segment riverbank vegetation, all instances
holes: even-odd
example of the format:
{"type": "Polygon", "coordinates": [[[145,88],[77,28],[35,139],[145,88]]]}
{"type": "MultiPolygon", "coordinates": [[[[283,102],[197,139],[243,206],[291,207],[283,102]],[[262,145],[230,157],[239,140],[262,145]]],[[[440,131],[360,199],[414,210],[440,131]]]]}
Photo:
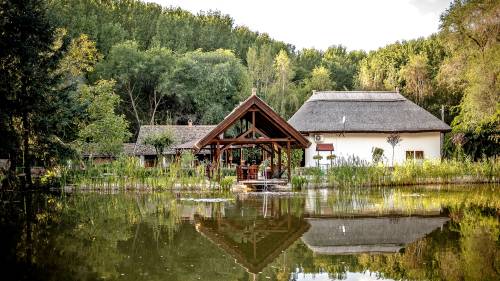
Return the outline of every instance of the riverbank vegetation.
{"type": "Polygon", "coordinates": [[[445,138],[445,157],[451,157],[459,149],[475,160],[500,154],[499,72],[498,1],[453,1],[448,10],[442,14],[440,31],[430,37],[398,42],[368,53],[335,45],[325,50],[308,49],[296,50],[293,45],[273,39],[266,35],[235,24],[231,17],[216,11],[193,14],[178,8],[166,8],[156,4],[138,1],[27,0],[23,1],[1,1],[0,6],[5,20],[0,23],[0,111],[0,159],[9,159],[11,165],[2,168],[6,184],[17,186],[20,174],[28,186],[32,183],[30,166],[51,168],[82,157],[85,152],[97,152],[115,157],[121,154],[120,142],[134,141],[141,124],[165,124],[169,119],[174,124],[186,124],[189,118],[197,124],[216,124],[249,94],[251,86],[257,88],[258,94],[287,120],[315,90],[399,90],[403,95],[439,117],[443,107],[445,121],[452,125],[453,132],[445,138]]]}
{"type": "Polygon", "coordinates": [[[57,186],[74,190],[171,190],[175,189],[190,190],[190,189],[201,190],[211,188],[222,188],[227,189],[233,179],[229,177],[223,177],[220,183],[209,180],[206,176],[206,166],[202,164],[195,167],[189,163],[187,165],[180,159],[171,163],[165,167],[161,165],[146,168],[140,165],[138,157],[122,157],[108,163],[98,163],[88,162],[84,164],[84,167],[60,166],[48,172],[45,176],[40,179],[42,185],[49,186],[57,186]]]}
{"type": "Polygon", "coordinates": [[[359,161],[339,161],[335,162],[334,166],[324,170],[315,167],[311,168],[299,168],[296,176],[292,179],[292,183],[295,187],[308,186],[352,187],[367,186],[380,186],[403,185],[462,183],[485,183],[500,182],[500,159],[496,158],[486,158],[475,161],[467,158],[459,160],[427,160],[420,162],[412,161],[408,161],[400,165],[389,167],[382,164],[370,164],[359,161]]]}

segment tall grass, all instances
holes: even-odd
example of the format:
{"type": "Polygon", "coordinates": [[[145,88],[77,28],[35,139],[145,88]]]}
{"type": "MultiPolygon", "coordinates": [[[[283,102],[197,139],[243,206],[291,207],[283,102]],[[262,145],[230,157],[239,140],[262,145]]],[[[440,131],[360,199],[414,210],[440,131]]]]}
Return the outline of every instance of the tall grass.
{"type": "Polygon", "coordinates": [[[426,160],[422,162],[409,161],[400,165],[396,165],[392,168],[380,164],[371,164],[351,158],[346,160],[336,161],[333,166],[327,170],[322,170],[318,168],[308,168],[302,169],[299,173],[306,176],[309,183],[315,186],[319,186],[323,185],[344,187],[363,186],[413,185],[418,184],[453,183],[467,183],[500,182],[500,158],[496,158],[482,159],[478,161],[464,160],[445,160],[441,161],[435,160],[426,160]]]}
{"type": "Polygon", "coordinates": [[[204,188],[212,185],[205,177],[205,166],[201,165],[194,167],[183,165],[182,161],[173,162],[167,167],[156,166],[158,167],[145,168],[141,166],[138,159],[134,157],[127,157],[103,164],[87,163],[84,168],[77,168],[59,167],[58,176],[60,185],[63,186],[71,185],[79,188],[100,189],[148,189],[161,190],[177,188],[189,189],[190,188],[204,188]]]}

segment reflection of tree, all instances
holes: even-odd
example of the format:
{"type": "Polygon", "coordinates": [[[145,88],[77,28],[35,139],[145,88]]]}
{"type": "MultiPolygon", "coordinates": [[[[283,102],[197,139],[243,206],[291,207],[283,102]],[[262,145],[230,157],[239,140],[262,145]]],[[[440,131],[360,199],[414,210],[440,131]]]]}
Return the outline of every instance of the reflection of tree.
{"type": "Polygon", "coordinates": [[[405,210],[410,213],[442,206],[448,212],[452,220],[445,226],[406,246],[400,253],[385,254],[329,255],[314,254],[301,240],[285,242],[288,233],[288,215],[292,217],[291,230],[301,225],[300,217],[310,215],[305,212],[305,198],[301,196],[269,197],[265,205],[263,197],[250,197],[229,203],[199,203],[179,201],[170,193],[132,194],[79,194],[62,196],[39,193],[28,194],[0,193],[0,266],[13,274],[2,279],[27,280],[93,280],[97,279],[198,280],[252,280],[252,276],[229,255],[221,245],[213,243],[198,232],[192,222],[181,222],[181,207],[190,206],[200,214],[205,210],[204,220],[216,222],[222,218],[221,233],[228,236],[223,239],[233,240],[238,247],[247,245],[243,242],[252,226],[258,235],[257,240],[270,249],[274,247],[279,250],[257,276],[256,280],[292,280],[297,272],[314,274],[325,272],[333,278],[345,278],[349,272],[372,272],[382,278],[418,280],[499,280],[500,251],[499,246],[500,224],[498,217],[500,206],[498,191],[487,186],[461,189],[455,186],[452,190],[429,191],[418,188],[405,188],[338,191],[318,201],[327,205],[320,208],[319,212],[353,212],[354,206],[359,213],[370,211],[372,206],[382,206],[380,210],[405,210]],[[275,246],[285,240],[283,250],[275,246]],[[408,196],[418,192],[425,196],[408,196]]]}

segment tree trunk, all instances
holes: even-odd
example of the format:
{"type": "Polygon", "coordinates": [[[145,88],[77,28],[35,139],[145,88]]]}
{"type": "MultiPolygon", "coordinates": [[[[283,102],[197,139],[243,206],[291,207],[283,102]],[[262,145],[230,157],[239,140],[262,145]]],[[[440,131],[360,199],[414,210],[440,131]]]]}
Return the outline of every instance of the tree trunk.
{"type": "Polygon", "coordinates": [[[129,83],[127,91],[131,102],[131,103],[134,113],[138,126],[139,129],[141,125],[141,120],[140,120],[136,106],[134,97],[133,96],[133,87],[131,88],[129,83]]]}
{"type": "Polygon", "coordinates": [[[28,114],[27,112],[23,112],[22,118],[23,128],[23,149],[24,167],[25,179],[26,181],[25,186],[27,187],[31,187],[32,183],[31,178],[31,160],[29,146],[29,139],[30,127],[28,114]]]}

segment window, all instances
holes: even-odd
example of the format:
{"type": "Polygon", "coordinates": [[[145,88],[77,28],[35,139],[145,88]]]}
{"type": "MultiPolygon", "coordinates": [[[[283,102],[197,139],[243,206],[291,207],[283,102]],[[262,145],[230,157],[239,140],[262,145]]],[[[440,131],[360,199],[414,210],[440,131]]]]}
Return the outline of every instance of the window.
{"type": "Polygon", "coordinates": [[[418,160],[424,159],[424,152],[422,151],[415,151],[415,159],[420,159],[418,160]]]}
{"type": "Polygon", "coordinates": [[[415,155],[414,151],[406,151],[406,160],[412,160],[414,159],[414,155],[415,155]]]}
{"type": "Polygon", "coordinates": [[[424,158],[424,152],[422,151],[406,151],[406,160],[423,160],[424,158]]]}

